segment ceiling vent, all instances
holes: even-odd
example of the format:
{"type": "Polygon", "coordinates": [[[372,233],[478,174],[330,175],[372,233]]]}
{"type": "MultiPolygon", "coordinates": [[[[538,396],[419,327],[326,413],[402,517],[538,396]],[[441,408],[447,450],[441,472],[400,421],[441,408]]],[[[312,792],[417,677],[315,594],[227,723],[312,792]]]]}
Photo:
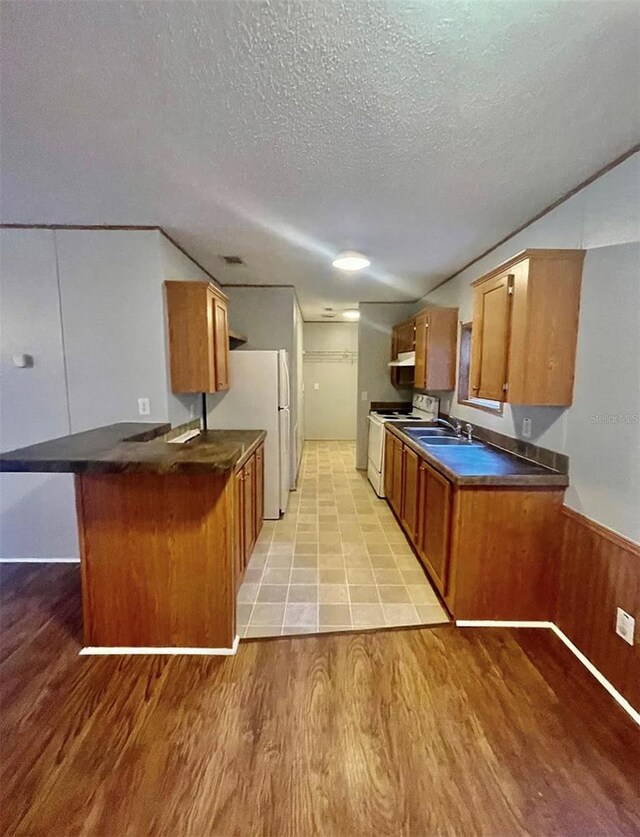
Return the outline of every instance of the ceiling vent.
{"type": "Polygon", "coordinates": [[[223,258],[226,264],[233,265],[243,265],[244,263],[241,257],[236,255],[225,255],[221,258],[223,258]]]}

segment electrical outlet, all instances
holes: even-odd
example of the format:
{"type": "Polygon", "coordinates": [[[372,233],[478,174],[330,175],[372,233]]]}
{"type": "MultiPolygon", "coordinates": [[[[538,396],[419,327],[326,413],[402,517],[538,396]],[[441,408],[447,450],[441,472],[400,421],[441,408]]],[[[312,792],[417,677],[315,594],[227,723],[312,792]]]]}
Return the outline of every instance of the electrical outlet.
{"type": "Polygon", "coordinates": [[[365,402],[368,401],[368,392],[366,391],[362,391],[361,396],[361,400],[365,402]]]}
{"type": "Polygon", "coordinates": [[[626,642],[630,645],[634,645],[635,620],[633,617],[622,609],[618,607],[616,613],[616,633],[626,642]]]}
{"type": "Polygon", "coordinates": [[[531,438],[531,433],[532,427],[531,418],[523,418],[522,423],[522,434],[523,438],[531,438]]]}
{"type": "Polygon", "coordinates": [[[319,383],[314,383],[314,385],[313,387],[315,391],[319,391],[320,387],[319,383]]]}
{"type": "Polygon", "coordinates": [[[138,409],[139,415],[150,415],[150,400],[147,398],[138,398],[138,409]]]}

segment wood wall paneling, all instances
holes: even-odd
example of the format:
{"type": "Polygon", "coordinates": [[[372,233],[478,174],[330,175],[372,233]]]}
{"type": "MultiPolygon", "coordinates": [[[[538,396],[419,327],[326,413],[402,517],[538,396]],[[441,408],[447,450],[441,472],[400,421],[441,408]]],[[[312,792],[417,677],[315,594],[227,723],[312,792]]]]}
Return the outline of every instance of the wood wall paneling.
{"type": "Polygon", "coordinates": [[[558,591],[553,621],[592,663],[635,708],[640,712],[640,546],[616,534],[565,506],[562,511],[563,536],[558,591]],[[634,647],[629,645],[615,633],[616,607],[620,607],[636,618],[636,634],[634,647]]]}

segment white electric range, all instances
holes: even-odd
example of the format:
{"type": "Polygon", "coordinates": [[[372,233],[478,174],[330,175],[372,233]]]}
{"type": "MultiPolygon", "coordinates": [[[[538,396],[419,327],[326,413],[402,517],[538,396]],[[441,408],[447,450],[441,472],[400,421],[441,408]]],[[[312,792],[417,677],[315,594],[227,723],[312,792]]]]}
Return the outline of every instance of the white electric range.
{"type": "Polygon", "coordinates": [[[418,421],[434,421],[438,418],[439,406],[439,399],[430,395],[417,394],[413,396],[412,410],[379,410],[370,412],[369,417],[368,464],[367,472],[368,478],[379,497],[385,497],[384,486],[384,458],[385,424],[390,423],[418,421]]]}

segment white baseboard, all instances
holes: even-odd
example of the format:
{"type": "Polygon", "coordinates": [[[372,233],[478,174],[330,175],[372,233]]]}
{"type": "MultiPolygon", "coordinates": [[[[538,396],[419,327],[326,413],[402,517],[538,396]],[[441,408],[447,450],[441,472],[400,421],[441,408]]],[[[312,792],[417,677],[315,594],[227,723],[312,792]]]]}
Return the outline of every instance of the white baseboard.
{"type": "Polygon", "coordinates": [[[633,707],[604,676],[555,624],[551,625],[552,630],[587,669],[630,716],[634,720],[636,724],[640,725],[640,713],[636,711],[633,707]]]}
{"type": "Polygon", "coordinates": [[[608,680],[569,639],[554,623],[539,621],[512,621],[490,620],[456,620],[456,627],[497,627],[520,628],[544,628],[552,630],[585,667],[609,693],[631,718],[634,722],[640,726],[640,714],[608,680]]]}
{"type": "Polygon", "coordinates": [[[98,655],[174,655],[232,656],[236,654],[239,646],[239,636],[236,635],[231,648],[180,647],[118,647],[114,646],[92,647],[84,647],[79,651],[79,655],[87,656],[98,655]]]}
{"type": "Polygon", "coordinates": [[[23,563],[35,563],[58,564],[64,564],[69,563],[76,564],[80,563],[80,557],[61,557],[41,558],[31,557],[29,558],[0,558],[0,564],[23,563]]]}
{"type": "Polygon", "coordinates": [[[495,627],[518,628],[540,628],[549,629],[553,628],[553,623],[546,621],[529,621],[507,620],[456,620],[456,626],[461,627],[495,627]]]}

